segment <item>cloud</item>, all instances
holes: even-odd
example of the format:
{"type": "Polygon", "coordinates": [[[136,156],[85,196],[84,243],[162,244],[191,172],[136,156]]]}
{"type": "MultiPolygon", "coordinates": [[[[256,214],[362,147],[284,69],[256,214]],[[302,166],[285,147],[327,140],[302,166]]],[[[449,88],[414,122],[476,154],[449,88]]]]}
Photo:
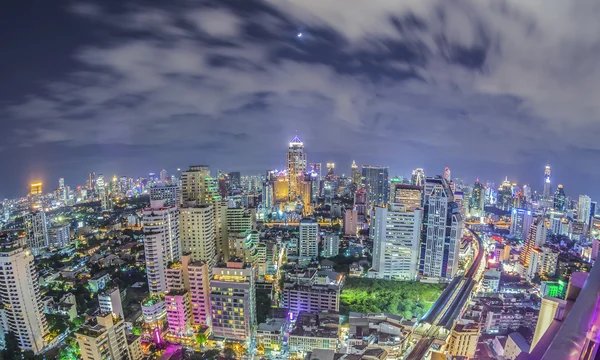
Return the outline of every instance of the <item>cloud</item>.
{"type": "Polygon", "coordinates": [[[244,166],[256,168],[272,166],[291,134],[297,129],[314,154],[357,153],[367,161],[415,166],[426,158],[439,157],[443,162],[456,161],[485,162],[514,166],[557,159],[576,152],[570,143],[588,149],[583,156],[590,159],[600,148],[598,142],[600,106],[596,99],[600,84],[598,7],[588,0],[531,2],[509,1],[442,0],[380,1],[347,0],[342,4],[314,0],[247,2],[242,10],[225,2],[216,6],[183,2],[178,7],[137,7],[115,14],[92,3],[77,4],[72,10],[92,25],[113,30],[101,43],[87,45],[74,54],[80,68],[9,109],[11,116],[26,126],[32,121],[39,125],[37,131],[15,133],[29,145],[57,143],[73,146],[108,145],[169,147],[175,145],[210,148],[216,161],[234,162],[243,157],[244,166]],[[297,30],[307,35],[296,39],[297,30]]]}

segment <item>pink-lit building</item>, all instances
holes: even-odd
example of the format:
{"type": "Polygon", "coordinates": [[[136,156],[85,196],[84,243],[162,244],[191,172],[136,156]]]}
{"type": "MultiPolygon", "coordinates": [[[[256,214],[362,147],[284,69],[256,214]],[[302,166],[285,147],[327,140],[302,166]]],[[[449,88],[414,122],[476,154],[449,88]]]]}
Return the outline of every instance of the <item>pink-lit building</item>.
{"type": "Polygon", "coordinates": [[[344,220],[344,235],[352,236],[356,236],[357,232],[358,216],[358,214],[356,210],[346,210],[344,220]]]}
{"type": "Polygon", "coordinates": [[[205,325],[210,326],[210,305],[209,301],[210,291],[210,282],[208,264],[203,262],[193,262],[188,265],[188,270],[190,287],[192,314],[192,321],[193,325],[205,325]]]}
{"type": "Polygon", "coordinates": [[[165,300],[167,311],[167,316],[169,332],[180,336],[183,335],[187,335],[191,328],[191,314],[190,297],[188,291],[184,290],[172,290],[166,295],[165,300]]]}

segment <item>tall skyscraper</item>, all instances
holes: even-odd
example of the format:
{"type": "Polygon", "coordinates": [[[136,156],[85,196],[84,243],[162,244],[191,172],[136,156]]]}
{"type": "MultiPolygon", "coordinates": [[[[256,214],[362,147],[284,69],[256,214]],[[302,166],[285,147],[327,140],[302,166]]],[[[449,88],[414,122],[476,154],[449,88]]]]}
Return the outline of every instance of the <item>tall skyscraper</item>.
{"type": "Polygon", "coordinates": [[[203,261],[208,264],[211,271],[217,260],[216,235],[216,228],[215,223],[216,217],[213,205],[199,205],[194,207],[187,207],[181,208],[179,216],[181,229],[180,233],[182,244],[183,253],[190,253],[192,261],[203,261]]]}
{"type": "Polygon", "coordinates": [[[43,193],[42,186],[42,182],[36,182],[30,184],[30,194],[31,196],[38,195],[42,195],[43,193]]]}
{"type": "Polygon", "coordinates": [[[519,263],[525,268],[529,267],[531,256],[532,249],[541,247],[545,244],[547,235],[547,229],[546,222],[544,217],[540,216],[533,222],[528,233],[523,245],[519,258],[519,263]]]}
{"type": "Polygon", "coordinates": [[[553,208],[557,211],[558,211],[562,212],[566,210],[566,197],[563,186],[562,184],[559,184],[556,191],[555,190],[553,201],[553,208]]]}
{"type": "Polygon", "coordinates": [[[368,194],[368,199],[370,204],[373,205],[387,204],[389,195],[389,184],[388,167],[363,165],[362,168],[362,176],[363,184],[368,194]]]}
{"type": "Polygon", "coordinates": [[[89,172],[88,176],[87,185],[88,190],[94,190],[96,187],[96,177],[94,172],[89,172]]]}
{"type": "Polygon", "coordinates": [[[234,171],[236,172],[231,172],[228,174],[229,180],[230,189],[241,189],[241,173],[238,171],[234,171]]]}
{"type": "Polygon", "coordinates": [[[167,176],[167,171],[164,169],[160,171],[159,176],[159,181],[164,183],[168,183],[169,181],[168,174],[167,176]]]}
{"type": "Polygon", "coordinates": [[[422,168],[418,168],[412,171],[411,182],[412,185],[421,186],[423,186],[425,181],[425,174],[423,169],[422,168]]]}
{"type": "Polygon", "coordinates": [[[397,183],[392,185],[391,193],[389,201],[392,203],[403,204],[409,209],[421,208],[422,194],[422,187],[414,185],[403,184],[401,183],[397,183]]]}
{"type": "Polygon", "coordinates": [[[37,211],[31,212],[24,216],[26,239],[27,243],[26,244],[29,249],[37,256],[45,249],[49,246],[49,238],[47,226],[47,220],[45,212],[41,210],[37,211]]]}
{"type": "Polygon", "coordinates": [[[318,232],[319,226],[317,222],[313,220],[309,219],[304,219],[300,221],[299,244],[299,261],[307,261],[316,260],[318,256],[318,232]]]}
{"type": "Polygon", "coordinates": [[[193,165],[195,166],[190,166],[188,170],[182,173],[182,200],[185,202],[194,201],[198,204],[214,204],[222,199],[218,190],[218,183],[217,179],[211,177],[209,167],[205,165],[193,165]]]}
{"type": "Polygon", "coordinates": [[[296,201],[299,196],[298,177],[303,175],[306,171],[307,161],[306,154],[304,151],[304,146],[301,140],[296,135],[289,144],[286,161],[288,180],[288,188],[289,186],[288,196],[290,201],[296,201]]]}
{"type": "Polygon", "coordinates": [[[329,233],[324,236],[323,243],[323,250],[322,257],[331,257],[339,255],[339,248],[340,238],[339,234],[335,233],[329,233]]]}
{"type": "Polygon", "coordinates": [[[470,216],[481,217],[485,215],[484,210],[485,190],[483,184],[479,180],[479,178],[477,178],[475,183],[473,189],[469,203],[469,212],[470,216]]]}
{"type": "Polygon", "coordinates": [[[107,185],[105,182],[104,176],[103,174],[99,174],[96,181],[96,185],[98,193],[98,197],[100,198],[102,211],[103,210],[109,210],[110,206],[109,191],[108,193],[107,185]]]}
{"type": "Polygon", "coordinates": [[[357,164],[353,161],[351,167],[351,176],[352,184],[358,187],[362,185],[361,173],[359,168],[357,164]]]}
{"type": "Polygon", "coordinates": [[[175,261],[180,261],[182,254],[180,233],[179,210],[176,206],[167,208],[147,208],[143,210],[142,217],[142,221],[144,233],[144,247],[149,290],[151,294],[163,294],[167,291],[166,272],[168,264],[175,261]]]}
{"type": "Polygon", "coordinates": [[[376,207],[375,223],[373,227],[374,231],[373,269],[377,272],[377,277],[386,279],[415,280],[418,272],[419,249],[422,221],[422,210],[418,208],[409,209],[407,205],[397,204],[391,204],[387,207],[376,207]]]}
{"type": "Polygon", "coordinates": [[[253,330],[256,325],[255,274],[254,267],[240,262],[229,261],[225,266],[214,267],[213,272],[213,277],[210,283],[211,291],[210,297],[212,324],[213,335],[218,338],[240,341],[249,343],[253,337],[253,330]]]}
{"type": "Polygon", "coordinates": [[[311,162],[310,167],[311,172],[315,172],[318,176],[318,178],[319,182],[322,178],[322,164],[320,163],[312,163],[311,162]]]}
{"type": "Polygon", "coordinates": [[[335,175],[335,163],[331,162],[327,162],[329,163],[326,163],[327,173],[327,178],[330,179],[335,175]]]}
{"type": "Polygon", "coordinates": [[[0,314],[3,320],[1,323],[4,335],[10,332],[16,336],[20,349],[26,351],[30,350],[37,354],[41,353],[46,345],[45,338],[48,333],[48,325],[44,316],[38,279],[32,251],[14,243],[6,243],[0,251],[0,283],[4,284],[0,288],[0,299],[3,305],[0,314]]]}
{"type": "Polygon", "coordinates": [[[552,206],[551,192],[551,170],[550,165],[546,165],[544,173],[544,182],[542,199],[543,199],[545,209],[546,208],[548,208],[552,206]]]}
{"type": "Polygon", "coordinates": [[[584,223],[589,226],[591,211],[591,199],[589,196],[585,195],[579,195],[577,218],[580,222],[584,223]]]}
{"type": "Polygon", "coordinates": [[[151,207],[155,208],[164,207],[169,207],[179,205],[181,201],[181,194],[179,186],[175,184],[168,185],[164,184],[165,185],[160,185],[150,188],[150,197],[151,207]]]}
{"type": "Polygon", "coordinates": [[[459,212],[459,208],[454,199],[449,183],[443,178],[438,177],[425,179],[424,194],[423,235],[421,245],[420,272],[423,276],[444,279],[451,279],[457,273],[460,243],[463,227],[463,220],[459,212]]]}
{"type": "Polygon", "coordinates": [[[533,219],[533,215],[531,210],[529,209],[513,208],[511,212],[511,217],[510,234],[516,238],[521,240],[526,239],[527,235],[529,232],[533,219]]]}

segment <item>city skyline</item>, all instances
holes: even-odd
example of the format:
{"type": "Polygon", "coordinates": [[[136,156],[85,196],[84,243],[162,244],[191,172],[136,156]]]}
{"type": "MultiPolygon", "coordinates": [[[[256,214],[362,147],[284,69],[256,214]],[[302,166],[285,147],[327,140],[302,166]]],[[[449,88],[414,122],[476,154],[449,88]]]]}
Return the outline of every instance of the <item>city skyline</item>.
{"type": "Polygon", "coordinates": [[[0,165],[13,175],[2,180],[0,197],[16,197],[36,178],[48,183],[63,176],[69,184],[80,183],[87,172],[131,175],[201,163],[251,174],[285,165],[279,150],[297,129],[313,160],[332,161],[344,168],[354,160],[360,163],[390,165],[390,175],[408,175],[413,168],[442,169],[448,165],[459,178],[498,181],[504,176],[537,187],[541,167],[549,162],[568,195],[585,193],[597,199],[600,195],[593,185],[600,181],[600,172],[591,165],[599,150],[595,140],[600,112],[594,98],[600,74],[593,65],[598,56],[593,36],[598,10],[580,1],[543,6],[543,12],[529,4],[505,1],[505,8],[464,0],[457,9],[442,1],[368,4],[355,4],[350,8],[304,3],[283,4],[277,1],[213,2],[166,4],[154,1],[133,7],[114,2],[42,3],[31,12],[26,1],[8,5],[1,16],[4,32],[19,34],[21,40],[8,43],[1,64],[6,74],[0,87],[3,120],[0,129],[5,136],[0,147],[0,165]],[[570,17],[557,30],[555,17],[570,17]]]}

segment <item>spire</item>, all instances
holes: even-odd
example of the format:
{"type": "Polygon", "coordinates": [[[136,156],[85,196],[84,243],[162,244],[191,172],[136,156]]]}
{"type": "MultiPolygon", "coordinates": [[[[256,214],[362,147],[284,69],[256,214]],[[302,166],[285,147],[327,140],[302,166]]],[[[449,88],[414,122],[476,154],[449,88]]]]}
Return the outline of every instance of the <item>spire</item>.
{"type": "Polygon", "coordinates": [[[298,143],[302,144],[302,142],[297,135],[291,140],[290,144],[291,143],[298,143]]]}

